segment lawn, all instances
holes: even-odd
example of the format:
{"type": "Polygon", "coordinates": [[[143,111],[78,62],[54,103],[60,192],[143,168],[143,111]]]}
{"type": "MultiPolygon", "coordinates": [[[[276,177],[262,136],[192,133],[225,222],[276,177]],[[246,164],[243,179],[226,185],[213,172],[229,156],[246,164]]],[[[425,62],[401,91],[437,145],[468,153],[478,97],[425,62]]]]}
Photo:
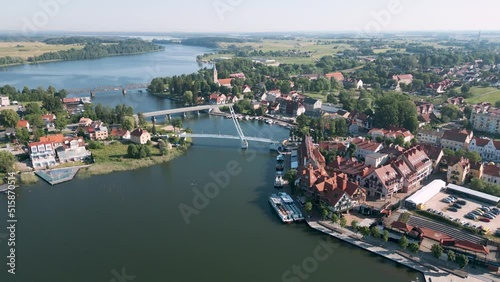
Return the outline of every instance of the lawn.
{"type": "Polygon", "coordinates": [[[327,100],[327,94],[324,95],[320,93],[305,93],[305,96],[315,99],[320,100],[322,100],[322,102],[326,102],[327,100]]]}
{"type": "Polygon", "coordinates": [[[70,48],[81,49],[85,46],[81,45],[50,45],[45,43],[37,42],[0,42],[0,57],[8,57],[6,56],[15,57],[19,57],[26,60],[30,57],[41,55],[45,53],[72,49],[70,48]]]}
{"type": "MultiPolygon", "coordinates": [[[[473,104],[483,102],[488,102],[492,104],[496,103],[495,102],[500,100],[500,89],[493,87],[472,87],[470,91],[473,95],[474,96],[465,100],[470,104],[473,104]]],[[[457,89],[458,92],[461,89],[457,89]]]]}
{"type": "Polygon", "coordinates": [[[118,171],[127,171],[162,163],[167,162],[179,156],[184,153],[185,149],[179,148],[174,148],[168,151],[166,155],[161,156],[158,147],[150,146],[151,152],[151,158],[137,159],[128,158],[127,155],[128,144],[124,144],[119,142],[114,142],[105,146],[101,149],[93,149],[91,150],[95,160],[95,164],[88,168],[81,169],[78,176],[85,178],[93,175],[106,174],[118,171]]]}

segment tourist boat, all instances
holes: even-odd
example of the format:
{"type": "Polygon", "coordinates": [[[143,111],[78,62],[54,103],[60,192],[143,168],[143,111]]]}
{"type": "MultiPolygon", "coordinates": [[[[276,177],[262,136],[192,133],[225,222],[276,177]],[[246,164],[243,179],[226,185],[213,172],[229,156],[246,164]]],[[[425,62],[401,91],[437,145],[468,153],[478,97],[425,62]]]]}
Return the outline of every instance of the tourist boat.
{"type": "Polygon", "coordinates": [[[304,216],[300,210],[295,204],[291,196],[284,192],[280,192],[278,195],[281,199],[282,204],[284,208],[292,214],[292,217],[294,221],[299,222],[304,220],[304,216]]]}
{"type": "Polygon", "coordinates": [[[275,194],[272,194],[269,198],[269,202],[280,218],[284,223],[290,223],[294,221],[293,218],[292,214],[283,206],[283,203],[281,197],[275,194]]]}
{"type": "Polygon", "coordinates": [[[273,123],[273,121],[269,119],[266,119],[265,122],[266,123],[270,125],[274,124],[273,123]]]}
{"type": "Polygon", "coordinates": [[[285,179],[283,177],[283,172],[279,171],[276,174],[274,185],[275,188],[283,188],[283,187],[285,184],[285,179]]]}
{"type": "Polygon", "coordinates": [[[277,161],[276,166],[276,170],[279,171],[283,171],[284,169],[284,163],[285,159],[284,155],[280,154],[281,155],[278,155],[276,159],[277,161]]]}

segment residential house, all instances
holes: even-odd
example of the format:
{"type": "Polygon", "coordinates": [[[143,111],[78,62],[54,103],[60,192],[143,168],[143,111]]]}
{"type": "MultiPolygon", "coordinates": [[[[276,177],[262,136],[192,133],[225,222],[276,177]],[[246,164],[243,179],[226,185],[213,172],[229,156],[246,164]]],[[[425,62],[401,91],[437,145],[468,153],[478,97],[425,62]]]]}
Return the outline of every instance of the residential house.
{"type": "Polygon", "coordinates": [[[232,78],[236,78],[245,80],[246,78],[244,73],[232,73],[234,74],[230,74],[229,77],[232,78]]]}
{"type": "Polygon", "coordinates": [[[419,143],[430,144],[436,146],[440,146],[441,144],[441,139],[445,132],[439,129],[435,130],[420,129],[417,134],[416,138],[418,142],[419,143]]]}
{"type": "Polygon", "coordinates": [[[2,96],[4,95],[0,96],[0,106],[8,106],[10,105],[10,101],[8,96],[2,96]]]}
{"type": "Polygon", "coordinates": [[[484,172],[484,166],[482,162],[471,162],[470,165],[470,169],[469,180],[472,178],[482,179],[484,172]]]}
{"type": "Polygon", "coordinates": [[[497,108],[489,106],[484,107],[483,105],[477,105],[473,107],[471,115],[470,121],[474,130],[491,133],[498,134],[500,133],[500,108],[497,108]]]}
{"type": "Polygon", "coordinates": [[[454,151],[458,151],[462,149],[466,149],[469,145],[470,141],[471,141],[473,136],[473,132],[471,130],[470,132],[466,130],[446,130],[441,138],[441,147],[446,148],[454,151]]]}
{"type": "Polygon", "coordinates": [[[339,156],[345,156],[347,152],[347,147],[348,149],[349,143],[347,142],[343,142],[325,141],[321,141],[319,144],[319,148],[322,150],[331,151],[335,151],[338,157],[339,156]]]}
{"type": "Polygon", "coordinates": [[[389,197],[400,191],[406,193],[418,187],[432,172],[432,162],[430,159],[420,147],[416,146],[405,151],[398,157],[392,160],[387,164],[377,169],[363,180],[362,184],[364,188],[368,189],[368,195],[378,197],[376,198],[389,197]]]}
{"type": "Polygon", "coordinates": [[[252,92],[251,87],[247,85],[244,85],[242,89],[242,93],[244,93],[244,94],[252,92]]]}
{"type": "Polygon", "coordinates": [[[447,182],[459,185],[463,185],[468,176],[470,172],[470,163],[469,159],[461,157],[456,157],[448,157],[447,160],[448,169],[447,174],[447,182]]]}
{"type": "Polygon", "coordinates": [[[368,130],[372,128],[372,119],[368,115],[359,112],[355,110],[347,114],[349,115],[348,116],[347,118],[349,126],[350,125],[355,124],[358,131],[363,131],[368,130]]]}
{"type": "Polygon", "coordinates": [[[452,98],[449,98],[447,101],[448,104],[455,105],[460,107],[461,106],[465,103],[465,98],[461,97],[456,97],[452,98]]]}
{"type": "Polygon", "coordinates": [[[385,164],[389,159],[389,155],[388,154],[376,153],[372,153],[374,154],[370,154],[365,157],[365,164],[368,165],[373,166],[371,167],[377,168],[385,164]]]}
{"type": "Polygon", "coordinates": [[[69,138],[65,140],[63,145],[56,148],[56,152],[60,163],[74,162],[79,161],[83,161],[91,156],[91,152],[86,149],[84,140],[82,138],[74,139],[69,138]]]}
{"type": "Polygon", "coordinates": [[[337,82],[343,82],[345,78],[341,72],[333,72],[325,74],[325,77],[328,79],[334,78],[337,82]]]}
{"type": "Polygon", "coordinates": [[[338,156],[327,165],[326,169],[329,175],[333,175],[333,173],[344,174],[346,175],[349,181],[356,183],[360,183],[362,179],[367,176],[377,168],[362,162],[358,162],[356,158],[346,158],[338,156]]]}
{"type": "Polygon", "coordinates": [[[32,142],[28,145],[30,152],[30,158],[34,169],[43,169],[52,166],[56,165],[56,156],[55,149],[51,141],[46,141],[44,142],[32,142]]]}
{"type": "Polygon", "coordinates": [[[304,105],[306,112],[306,114],[311,115],[315,115],[315,116],[319,115],[321,111],[322,101],[318,99],[319,100],[315,99],[308,97],[305,99],[304,100],[304,105]]]}
{"type": "Polygon", "coordinates": [[[411,141],[414,137],[414,135],[408,130],[403,128],[399,128],[393,127],[395,128],[386,129],[372,128],[368,133],[369,136],[370,134],[373,138],[382,137],[383,137],[387,139],[392,139],[394,140],[399,137],[402,137],[405,143],[411,141]]]}
{"type": "Polygon", "coordinates": [[[369,175],[363,179],[362,183],[362,187],[367,188],[367,196],[372,196],[379,199],[382,198],[392,197],[392,195],[403,189],[403,176],[390,164],[378,168],[369,175]]]}
{"type": "Polygon", "coordinates": [[[130,138],[131,142],[138,144],[145,144],[152,139],[150,133],[145,130],[141,128],[137,128],[130,133],[130,138]]]}
{"type": "Polygon", "coordinates": [[[226,98],[227,98],[224,94],[212,93],[209,98],[210,98],[210,104],[215,105],[219,105],[226,104],[226,98]]]}
{"type": "Polygon", "coordinates": [[[130,132],[129,130],[122,129],[116,128],[112,128],[110,133],[108,134],[112,137],[117,139],[130,140],[131,137],[130,132]]]}
{"type": "Polygon", "coordinates": [[[350,142],[356,145],[356,150],[354,153],[355,157],[359,159],[360,160],[365,160],[366,156],[375,153],[379,152],[383,147],[383,145],[382,144],[361,138],[355,138],[350,142]]]}
{"type": "Polygon", "coordinates": [[[444,156],[444,153],[441,147],[430,144],[420,144],[419,146],[426,154],[432,161],[432,165],[433,173],[434,173],[438,172],[441,161],[444,156]]]}
{"type": "Polygon", "coordinates": [[[90,125],[85,128],[85,132],[88,136],[90,140],[104,140],[108,138],[108,130],[106,126],[105,127],[102,121],[93,121],[90,125]]]}
{"type": "Polygon", "coordinates": [[[500,168],[499,164],[486,164],[488,165],[484,165],[483,174],[481,179],[489,183],[497,185],[500,185],[500,168]]]}
{"type": "Polygon", "coordinates": [[[93,119],[83,117],[79,119],[78,126],[81,127],[86,127],[91,125],[93,121],[91,120],[93,119]]]}
{"type": "Polygon", "coordinates": [[[433,112],[434,110],[434,106],[432,103],[426,102],[421,102],[417,101],[415,103],[417,111],[417,114],[421,115],[422,114],[429,114],[433,112]]]}
{"type": "Polygon", "coordinates": [[[413,76],[410,74],[401,74],[399,75],[395,75],[391,78],[396,81],[398,85],[401,83],[408,85],[412,83],[413,79],[413,76]]]}
{"type": "Polygon", "coordinates": [[[19,120],[17,124],[17,128],[26,128],[29,132],[30,130],[30,125],[28,121],[26,120],[19,120]]]}
{"type": "Polygon", "coordinates": [[[45,124],[45,128],[49,131],[51,131],[55,130],[55,126],[54,121],[56,118],[56,116],[52,114],[45,114],[47,115],[42,115],[41,117],[45,124]]]}
{"type": "Polygon", "coordinates": [[[299,171],[300,180],[300,184],[306,195],[309,195],[326,206],[331,213],[336,213],[348,211],[357,207],[366,200],[366,194],[356,183],[349,181],[345,174],[333,174],[332,178],[326,174],[312,168],[312,164],[309,167],[303,168],[299,171]]]}

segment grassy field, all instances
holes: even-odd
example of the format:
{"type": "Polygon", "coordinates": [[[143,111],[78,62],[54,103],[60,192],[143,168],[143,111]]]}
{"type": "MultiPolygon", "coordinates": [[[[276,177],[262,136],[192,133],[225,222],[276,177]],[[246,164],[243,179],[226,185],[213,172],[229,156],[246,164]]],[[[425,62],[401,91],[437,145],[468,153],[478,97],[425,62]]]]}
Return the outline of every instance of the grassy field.
{"type": "MultiPolygon", "coordinates": [[[[313,63],[318,59],[324,56],[336,54],[338,52],[343,52],[344,50],[351,49],[351,45],[343,43],[323,45],[317,45],[315,40],[299,40],[264,40],[260,42],[232,43],[221,43],[221,46],[224,48],[230,45],[235,45],[239,47],[248,46],[252,47],[254,50],[263,52],[276,51],[282,51],[295,50],[303,52],[312,52],[312,57],[299,57],[295,58],[285,57],[267,57],[270,59],[274,59],[281,63],[287,63],[291,64],[295,63],[299,64],[306,63],[313,63]]],[[[209,57],[209,59],[216,57],[234,57],[226,54],[221,54],[219,55],[214,55],[209,57]]]]}
{"type": "MultiPolygon", "coordinates": [[[[500,89],[499,89],[495,87],[472,87],[470,91],[473,95],[474,96],[465,100],[470,104],[473,104],[483,102],[488,102],[494,104],[495,102],[500,100],[500,89]]],[[[458,92],[461,89],[457,89],[458,92]]]]}
{"type": "Polygon", "coordinates": [[[324,95],[320,93],[305,93],[305,96],[315,99],[320,100],[325,103],[327,101],[327,97],[326,97],[328,93],[325,95],[324,95]]]}
{"type": "Polygon", "coordinates": [[[95,160],[95,164],[88,168],[81,169],[77,176],[84,178],[94,175],[106,174],[119,171],[127,171],[162,163],[169,161],[183,154],[185,149],[180,149],[174,148],[168,151],[167,155],[161,156],[157,147],[150,146],[152,156],[150,158],[140,159],[132,159],[127,157],[127,152],[128,144],[123,144],[119,142],[115,142],[100,149],[96,149],[92,150],[93,155],[95,160]]]}
{"type": "Polygon", "coordinates": [[[72,49],[70,48],[81,49],[85,46],[81,45],[51,45],[39,42],[0,42],[0,57],[8,57],[6,56],[15,57],[19,57],[25,60],[29,57],[41,55],[45,53],[72,49]]]}

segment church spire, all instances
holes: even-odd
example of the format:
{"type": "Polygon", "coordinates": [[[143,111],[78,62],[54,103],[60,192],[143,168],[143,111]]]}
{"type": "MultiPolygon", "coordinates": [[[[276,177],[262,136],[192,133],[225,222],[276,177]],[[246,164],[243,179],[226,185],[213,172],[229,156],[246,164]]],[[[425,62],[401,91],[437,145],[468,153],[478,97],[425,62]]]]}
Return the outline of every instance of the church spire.
{"type": "Polygon", "coordinates": [[[218,78],[218,73],[216,68],[216,64],[214,63],[213,67],[213,71],[214,83],[217,84],[219,83],[218,78]]]}

